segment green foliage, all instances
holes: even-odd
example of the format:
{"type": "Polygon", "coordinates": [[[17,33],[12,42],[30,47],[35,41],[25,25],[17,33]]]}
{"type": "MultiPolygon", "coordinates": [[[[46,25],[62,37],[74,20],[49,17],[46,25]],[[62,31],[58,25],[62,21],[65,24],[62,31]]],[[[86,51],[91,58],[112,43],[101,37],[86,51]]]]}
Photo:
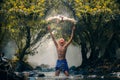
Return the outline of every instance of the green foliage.
{"type": "Polygon", "coordinates": [[[100,1],[92,0],[93,1],[89,0],[83,0],[85,1],[81,0],[75,0],[74,4],[74,8],[76,12],[76,16],[78,16],[80,18],[82,15],[87,13],[92,15],[105,13],[111,15],[109,14],[113,14],[119,12],[118,6],[119,5],[114,2],[116,1],[110,0],[98,0],[100,1]]]}
{"type": "MultiPolygon", "coordinates": [[[[17,0],[4,0],[2,4],[1,2],[1,9],[0,13],[5,17],[1,17],[4,18],[1,23],[2,24],[2,28],[6,28],[6,29],[8,32],[11,39],[15,41],[18,48],[18,53],[21,53],[22,51],[28,43],[26,43],[28,39],[27,35],[28,36],[30,37],[30,43],[31,45],[33,41],[34,43],[35,38],[34,37],[36,34],[40,32],[42,36],[43,34],[44,36],[46,29],[44,26],[46,23],[43,19],[45,15],[46,8],[45,3],[46,3],[45,0],[23,0],[25,1],[17,0]],[[30,34],[28,34],[27,27],[30,29],[30,34]]],[[[28,50],[26,50],[28,55],[28,52],[30,55],[30,46],[28,50]]]]}
{"type": "MultiPolygon", "coordinates": [[[[91,50],[91,54],[90,58],[92,55],[92,59],[96,58],[96,56],[97,54],[97,58],[100,52],[101,52],[103,53],[99,55],[103,55],[105,48],[109,46],[106,45],[108,45],[110,40],[111,40],[113,34],[117,32],[112,29],[116,26],[113,26],[114,23],[111,21],[116,20],[116,15],[120,15],[119,5],[114,1],[116,0],[98,0],[100,1],[92,0],[74,0],[73,8],[75,11],[75,15],[76,15],[79,22],[78,22],[77,26],[78,30],[77,28],[77,33],[79,36],[80,41],[81,39],[81,43],[85,43],[88,45],[85,47],[88,47],[88,51],[91,50]],[[93,57],[94,55],[95,57],[93,57]]],[[[118,22],[117,24],[119,24],[118,22]]],[[[117,27],[119,27],[118,25],[117,27]]]]}

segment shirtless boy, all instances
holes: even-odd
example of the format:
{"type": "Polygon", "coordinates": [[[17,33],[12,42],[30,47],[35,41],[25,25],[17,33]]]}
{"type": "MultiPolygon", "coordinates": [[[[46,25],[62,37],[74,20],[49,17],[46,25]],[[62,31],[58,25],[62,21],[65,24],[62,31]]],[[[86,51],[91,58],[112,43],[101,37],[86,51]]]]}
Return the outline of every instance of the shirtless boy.
{"type": "Polygon", "coordinates": [[[69,76],[69,71],[67,62],[66,57],[66,52],[69,45],[72,41],[74,33],[75,27],[76,26],[73,26],[71,36],[68,42],[65,41],[64,38],[60,38],[58,42],[56,41],[51,31],[50,25],[49,27],[48,25],[48,29],[49,31],[51,36],[54,43],[55,44],[58,56],[58,61],[57,59],[55,70],[56,70],[55,75],[55,76],[59,76],[60,72],[63,71],[66,76],[69,76]]]}

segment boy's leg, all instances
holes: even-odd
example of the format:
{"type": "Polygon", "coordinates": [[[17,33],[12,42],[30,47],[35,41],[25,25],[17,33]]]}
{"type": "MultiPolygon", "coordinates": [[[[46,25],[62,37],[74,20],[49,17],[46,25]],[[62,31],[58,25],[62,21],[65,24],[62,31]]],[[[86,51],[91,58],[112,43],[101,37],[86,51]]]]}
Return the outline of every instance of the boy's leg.
{"type": "Polygon", "coordinates": [[[60,72],[61,71],[57,70],[56,69],[55,76],[59,76],[60,72]]]}
{"type": "Polygon", "coordinates": [[[69,76],[69,75],[68,71],[66,71],[63,73],[67,76],[69,76]]]}

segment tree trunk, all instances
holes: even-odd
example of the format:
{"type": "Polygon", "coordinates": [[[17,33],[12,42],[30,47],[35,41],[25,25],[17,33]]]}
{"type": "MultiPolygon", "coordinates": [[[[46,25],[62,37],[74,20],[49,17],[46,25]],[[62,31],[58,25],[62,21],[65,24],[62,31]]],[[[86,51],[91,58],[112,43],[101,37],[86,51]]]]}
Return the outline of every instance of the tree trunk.
{"type": "Polygon", "coordinates": [[[88,51],[86,46],[86,42],[84,38],[80,33],[79,35],[81,42],[80,44],[81,46],[82,59],[82,63],[80,67],[83,68],[86,66],[87,66],[87,53],[88,51]]]}
{"type": "Polygon", "coordinates": [[[81,43],[81,48],[82,58],[82,62],[81,66],[83,69],[86,65],[87,66],[88,61],[86,60],[88,60],[87,57],[87,51],[86,44],[85,43],[81,43]]]}
{"type": "MultiPolygon", "coordinates": [[[[23,65],[24,61],[23,60],[25,55],[26,55],[27,52],[26,51],[30,46],[31,37],[30,32],[30,27],[28,26],[24,27],[26,28],[26,45],[25,46],[19,55],[19,60],[16,64],[18,65],[16,65],[16,69],[14,70],[19,71],[23,71],[23,67],[24,63],[23,65]]],[[[25,66],[24,65],[24,67],[25,67],[25,66]]]]}
{"type": "Polygon", "coordinates": [[[91,51],[90,56],[88,60],[89,61],[89,65],[94,66],[96,65],[94,64],[98,61],[99,57],[98,59],[99,53],[99,49],[96,49],[95,48],[91,49],[91,51]]]}
{"type": "Polygon", "coordinates": [[[30,31],[30,27],[28,26],[26,26],[26,45],[25,46],[21,52],[19,58],[19,59],[21,62],[26,54],[26,50],[30,47],[31,36],[30,31]]]}
{"type": "Polygon", "coordinates": [[[106,45],[104,56],[103,54],[103,58],[109,59],[110,61],[110,59],[115,57],[116,51],[115,47],[113,43],[115,39],[116,34],[114,33],[110,39],[107,46],[106,45]],[[110,55],[113,54],[112,56],[110,55]]]}
{"type": "MultiPolygon", "coordinates": [[[[0,52],[3,50],[4,44],[3,43],[4,42],[4,38],[6,34],[6,27],[5,30],[3,31],[3,29],[1,29],[1,27],[0,27],[0,52]]],[[[0,25],[1,26],[1,25],[0,25]]]]}

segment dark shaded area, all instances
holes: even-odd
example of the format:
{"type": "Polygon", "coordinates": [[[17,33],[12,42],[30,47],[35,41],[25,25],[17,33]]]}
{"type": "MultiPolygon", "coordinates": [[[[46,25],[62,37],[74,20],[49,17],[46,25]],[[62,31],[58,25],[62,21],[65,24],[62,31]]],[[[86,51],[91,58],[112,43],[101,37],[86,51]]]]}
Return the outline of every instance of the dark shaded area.
{"type": "Polygon", "coordinates": [[[4,0],[0,0],[0,3],[4,2],[2,1],[4,0]]]}
{"type": "Polygon", "coordinates": [[[22,75],[23,76],[16,75],[14,72],[14,68],[13,70],[12,66],[8,60],[2,57],[0,57],[0,80],[24,80],[24,76],[22,75]]]}
{"type": "Polygon", "coordinates": [[[18,61],[16,64],[15,62],[16,66],[15,71],[20,72],[26,71],[30,71],[34,69],[27,63],[23,61],[18,61]]]}
{"type": "Polygon", "coordinates": [[[70,68],[70,71],[74,71],[74,74],[78,74],[89,75],[97,75],[98,76],[107,75],[111,73],[118,72],[120,72],[120,61],[119,63],[120,60],[120,59],[119,59],[112,61],[113,60],[110,61],[106,59],[102,59],[99,61],[97,61],[97,64],[93,64],[85,67],[83,68],[82,66],[82,69],[80,65],[80,67],[76,67],[74,66],[70,68]]]}

